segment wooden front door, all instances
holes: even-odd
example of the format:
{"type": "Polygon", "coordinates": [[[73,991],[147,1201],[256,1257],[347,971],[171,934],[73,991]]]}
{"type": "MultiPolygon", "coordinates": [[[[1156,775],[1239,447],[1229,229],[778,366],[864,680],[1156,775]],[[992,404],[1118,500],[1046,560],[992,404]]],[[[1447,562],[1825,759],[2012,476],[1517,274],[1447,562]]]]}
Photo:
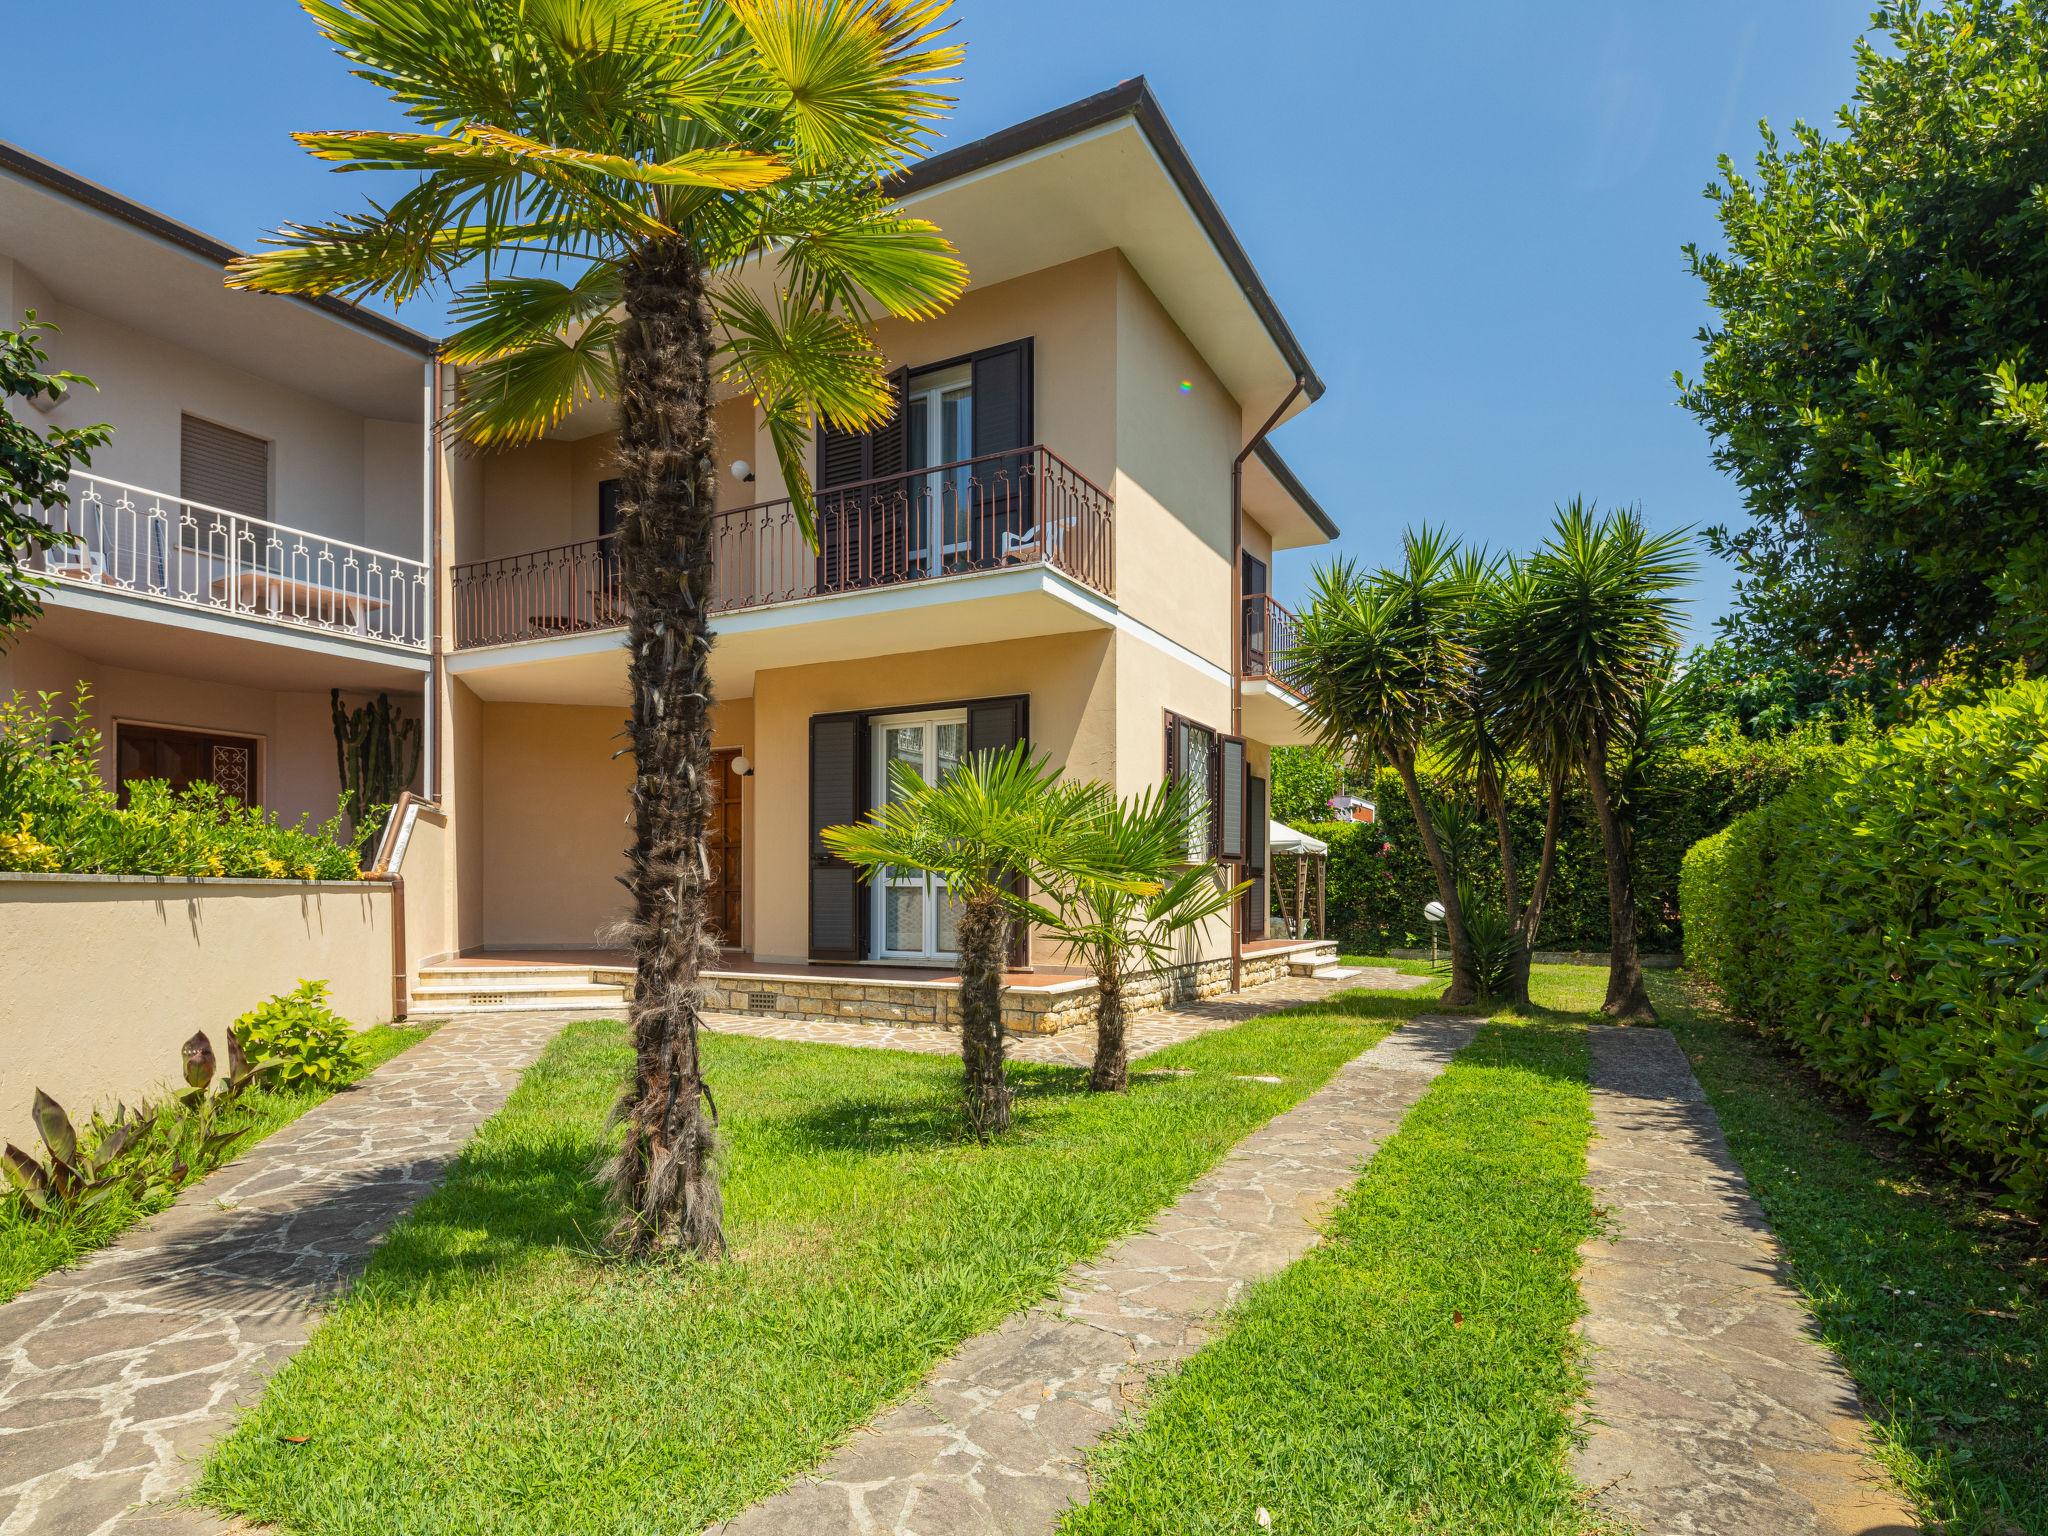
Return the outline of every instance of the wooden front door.
{"type": "Polygon", "coordinates": [[[715,938],[726,947],[742,944],[743,821],[741,779],[732,767],[740,754],[739,749],[725,749],[713,752],[712,797],[707,818],[707,853],[711,876],[707,905],[708,916],[715,938]]]}
{"type": "Polygon", "coordinates": [[[116,762],[120,804],[127,805],[130,783],[150,779],[166,780],[174,791],[201,781],[214,783],[224,795],[247,805],[261,804],[260,745],[255,738],[122,722],[116,722],[116,762]]]}

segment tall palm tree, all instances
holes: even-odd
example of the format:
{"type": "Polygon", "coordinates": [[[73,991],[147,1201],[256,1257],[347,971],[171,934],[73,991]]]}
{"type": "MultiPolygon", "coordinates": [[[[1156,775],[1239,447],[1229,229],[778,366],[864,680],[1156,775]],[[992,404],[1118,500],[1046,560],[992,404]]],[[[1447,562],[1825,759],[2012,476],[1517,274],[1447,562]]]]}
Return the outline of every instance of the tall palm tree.
{"type": "Polygon", "coordinates": [[[1139,962],[1156,967],[1171,963],[1175,939],[1226,911],[1251,884],[1220,885],[1214,863],[1186,864],[1187,827],[1194,810],[1192,781],[1177,780],[1120,800],[1106,785],[1069,785],[1068,803],[1054,811],[1063,826],[1078,830],[1081,856],[1033,871],[1034,880],[1058,921],[1051,925],[1059,943],[1092,972],[1097,984],[1097,1040],[1089,1086],[1093,1092],[1122,1092],[1129,1081],[1123,992],[1139,962]],[[1101,870],[1117,871],[1117,879],[1103,878],[1101,870]]]}
{"type": "Polygon", "coordinates": [[[1067,802],[1058,789],[1058,773],[1020,742],[1009,750],[975,753],[939,782],[927,783],[909,763],[892,763],[890,793],[859,823],[823,829],[823,842],[870,881],[886,870],[919,872],[944,885],[946,898],[956,904],[965,1114],[973,1134],[985,1140],[1009,1127],[1010,1097],[1005,1078],[1001,986],[1012,922],[1019,920],[1054,923],[1057,915],[1015,892],[1018,873],[1065,865],[1081,856],[1074,846],[1075,830],[1058,812],[1067,802]]]}
{"type": "Polygon", "coordinates": [[[1508,1004],[1525,1011],[1530,1007],[1529,982],[1531,962],[1555,868],[1564,801],[1575,760],[1553,714],[1539,706],[1530,709],[1508,691],[1504,660],[1519,637],[1536,590],[1528,563],[1516,557],[1495,560],[1467,555],[1459,563],[1458,578],[1470,601],[1469,630],[1474,666],[1472,686],[1454,695],[1436,741],[1446,762],[1469,786],[1494,825],[1514,949],[1503,989],[1508,1004]],[[1546,815],[1537,862],[1524,899],[1520,867],[1508,812],[1507,779],[1517,765],[1534,772],[1545,791],[1546,815]]]}
{"type": "Polygon", "coordinates": [[[1418,781],[1417,757],[1472,683],[1472,645],[1455,541],[1426,526],[1404,533],[1402,565],[1367,575],[1348,559],[1317,568],[1312,582],[1311,601],[1299,618],[1291,659],[1304,694],[1306,714],[1326,743],[1345,751],[1354,748],[1393,765],[1402,783],[1444,909],[1451,950],[1452,974],[1443,1002],[1469,1004],[1480,996],[1476,960],[1463,912],[1457,879],[1418,781]]]}
{"type": "Polygon", "coordinates": [[[628,856],[638,979],[632,1013],[636,1071],[618,1106],[625,1139],[609,1174],[624,1239],[636,1252],[667,1244],[708,1256],[723,1250],[721,1205],[712,1163],[714,1113],[698,1057],[698,972],[708,956],[705,837],[712,697],[708,669],[715,447],[711,426],[714,380],[721,374],[757,403],[807,538],[815,522],[803,452],[820,415],[853,429],[876,426],[891,410],[890,387],[866,325],[876,313],[922,318],[945,306],[963,289],[966,272],[935,228],[891,208],[881,179],[927,146],[961,50],[944,42],[945,0],[302,0],[354,73],[388,92],[414,124],[410,131],[304,132],[298,142],[343,170],[402,171],[418,179],[397,199],[320,224],[287,227],[268,250],[232,265],[231,284],[277,292],[405,299],[433,283],[452,287],[458,329],[441,356],[466,368],[452,426],[473,445],[530,442],[593,396],[617,401],[621,574],[627,598],[635,843],[628,856]]]}
{"type": "Polygon", "coordinates": [[[1530,589],[1515,611],[1515,622],[1493,659],[1495,683],[1509,707],[1526,717],[1546,715],[1556,739],[1568,745],[1601,829],[1607,876],[1611,941],[1609,982],[1602,1012],[1623,1019],[1655,1018],[1644,984],[1638,945],[1630,840],[1614,776],[1619,755],[1642,726],[1645,696],[1655,687],[1677,642],[1677,591],[1693,567],[1686,557],[1689,535],[1683,530],[1652,536],[1635,507],[1601,514],[1589,503],[1576,499],[1559,509],[1550,538],[1527,562],[1530,589]]]}

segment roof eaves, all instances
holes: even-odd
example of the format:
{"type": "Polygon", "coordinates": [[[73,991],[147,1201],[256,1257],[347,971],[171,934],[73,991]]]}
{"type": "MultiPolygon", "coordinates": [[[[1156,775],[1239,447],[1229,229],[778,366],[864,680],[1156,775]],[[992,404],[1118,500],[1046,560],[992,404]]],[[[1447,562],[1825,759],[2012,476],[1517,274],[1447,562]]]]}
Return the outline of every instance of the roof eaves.
{"type": "Polygon", "coordinates": [[[1311,402],[1322,395],[1325,387],[1211,193],[1197,171],[1142,75],[1105,91],[917,162],[889,179],[884,186],[892,196],[907,197],[1005,161],[1026,155],[1125,117],[1134,118],[1284,360],[1302,382],[1311,402]]]}
{"type": "Polygon", "coordinates": [[[1261,438],[1255,446],[1255,455],[1274,477],[1284,491],[1315,523],[1332,541],[1340,537],[1340,530],[1334,521],[1307,489],[1269,441],[1261,438]]]}
{"type": "MultiPolygon", "coordinates": [[[[9,171],[76,202],[223,267],[244,253],[204,233],[0,139],[0,170],[9,171]]],[[[356,305],[327,296],[287,296],[353,326],[429,358],[438,353],[438,342],[406,325],[356,305]]]]}

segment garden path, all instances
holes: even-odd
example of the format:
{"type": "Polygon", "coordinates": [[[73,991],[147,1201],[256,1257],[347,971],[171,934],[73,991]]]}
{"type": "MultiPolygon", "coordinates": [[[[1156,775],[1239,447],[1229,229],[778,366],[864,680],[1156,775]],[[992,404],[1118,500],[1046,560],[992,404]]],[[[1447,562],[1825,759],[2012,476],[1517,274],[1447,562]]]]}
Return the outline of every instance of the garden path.
{"type": "Polygon", "coordinates": [[[1146,1230],[1069,1272],[1057,1295],[970,1341],[930,1374],[917,1396],[884,1412],[816,1473],[717,1528],[722,1536],[823,1536],[847,1531],[897,1536],[1012,1536],[1051,1530],[1064,1509],[1088,1494],[1082,1454],[1122,1420],[1148,1377],[1194,1354],[1246,1285],[1284,1268],[1319,1241],[1319,1221],[1479,1026],[1471,1019],[1423,1018],[1400,1028],[1341,1068],[1327,1085],[1250,1135],[1146,1230]]]}
{"type": "Polygon", "coordinates": [[[1802,1301],[1785,1279],[1775,1242],[1678,1043],[1663,1029],[1596,1027],[1591,1030],[1594,1137],[1587,1176],[1614,1229],[1581,1249],[1594,1426],[1574,1471],[1595,1493],[1596,1506],[1639,1530],[1709,1536],[1907,1536],[1921,1528],[1873,1466],[1855,1387],[1816,1334],[1802,1301]]]}
{"type": "Polygon", "coordinates": [[[316,1325],[318,1306],[359,1266],[386,1229],[435,1185],[471,1133],[503,1104],[520,1076],[571,1014],[485,1015],[451,1022],[205,1179],[168,1210],[133,1229],[74,1269],[54,1273],[0,1309],[0,1536],[99,1536],[116,1530],[161,1533],[219,1531],[219,1522],[202,1512],[164,1503],[183,1492],[201,1455],[316,1325]]]}

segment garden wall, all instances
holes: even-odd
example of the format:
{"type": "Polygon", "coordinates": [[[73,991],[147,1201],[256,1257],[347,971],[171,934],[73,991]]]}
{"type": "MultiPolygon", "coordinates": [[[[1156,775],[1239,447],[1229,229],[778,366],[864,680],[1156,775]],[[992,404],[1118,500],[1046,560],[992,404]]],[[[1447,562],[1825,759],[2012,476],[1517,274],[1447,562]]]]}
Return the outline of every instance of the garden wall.
{"type": "Polygon", "coordinates": [[[390,1019],[392,998],[391,890],[385,884],[20,873],[0,873],[0,1135],[34,1149],[29,1108],[35,1088],[48,1092],[76,1116],[119,1099],[132,1105],[172,1084],[179,1070],[179,1046],[196,1030],[205,1029],[224,1060],[226,1026],[261,1000],[308,977],[328,980],[336,1011],[363,1027],[390,1019]]]}

